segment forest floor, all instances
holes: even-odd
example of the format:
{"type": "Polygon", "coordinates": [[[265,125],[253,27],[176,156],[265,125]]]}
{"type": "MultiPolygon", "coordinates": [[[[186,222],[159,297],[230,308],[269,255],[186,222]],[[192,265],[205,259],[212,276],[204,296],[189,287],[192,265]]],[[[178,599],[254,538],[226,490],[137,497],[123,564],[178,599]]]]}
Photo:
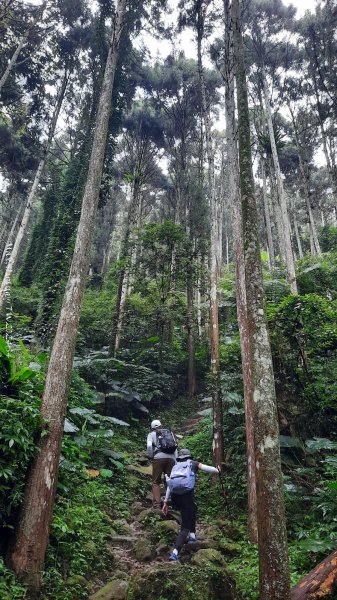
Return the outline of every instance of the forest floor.
{"type": "MultiPolygon", "coordinates": [[[[118,532],[112,534],[109,541],[112,557],[113,570],[110,574],[106,573],[104,579],[96,578],[93,588],[94,593],[90,596],[91,600],[122,600],[126,598],[151,598],[149,587],[149,580],[157,573],[163,584],[163,577],[168,578],[177,564],[169,561],[168,557],[169,551],[173,549],[175,539],[179,529],[180,515],[171,509],[165,519],[160,509],[152,509],[151,478],[152,468],[144,451],[133,454],[133,463],[127,466],[129,473],[141,474],[148,478],[148,492],[143,499],[135,501],[130,508],[131,518],[118,522],[118,532]],[[130,586],[134,589],[130,597],[130,586]]],[[[224,555],[235,551],[233,544],[219,544],[214,526],[197,521],[197,543],[185,545],[181,553],[181,564],[199,565],[203,567],[212,566],[224,568],[225,564],[224,555]]],[[[175,427],[174,431],[178,438],[180,447],[184,447],[185,439],[196,432],[200,420],[204,418],[203,411],[209,407],[201,400],[195,413],[181,422],[180,427],[175,427]]],[[[237,597],[229,591],[220,597],[231,599],[237,597]]],[[[235,593],[233,584],[228,587],[235,593]]],[[[170,587],[167,581],[165,586],[170,587]]],[[[226,523],[221,524],[226,528],[226,523]]]]}

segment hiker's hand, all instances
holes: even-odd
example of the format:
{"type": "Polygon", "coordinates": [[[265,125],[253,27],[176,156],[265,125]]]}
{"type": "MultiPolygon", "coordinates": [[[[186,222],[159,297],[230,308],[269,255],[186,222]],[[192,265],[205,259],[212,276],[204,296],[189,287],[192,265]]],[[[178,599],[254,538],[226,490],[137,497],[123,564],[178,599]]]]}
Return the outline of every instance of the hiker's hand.
{"type": "Polygon", "coordinates": [[[162,512],[164,516],[167,516],[168,510],[168,506],[166,502],[165,501],[162,508],[162,512]]]}

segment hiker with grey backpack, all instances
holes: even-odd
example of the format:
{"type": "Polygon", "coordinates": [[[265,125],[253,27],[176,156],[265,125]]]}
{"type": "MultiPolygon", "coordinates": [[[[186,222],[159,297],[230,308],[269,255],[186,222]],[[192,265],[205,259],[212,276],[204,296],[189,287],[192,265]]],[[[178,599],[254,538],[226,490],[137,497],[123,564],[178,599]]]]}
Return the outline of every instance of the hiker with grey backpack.
{"type": "Polygon", "coordinates": [[[196,515],[197,509],[194,496],[194,490],[197,472],[201,471],[214,474],[219,474],[219,469],[212,466],[205,465],[192,459],[191,452],[187,449],[180,449],[177,458],[177,463],[173,466],[170,477],[167,481],[168,486],[162,511],[165,516],[168,514],[168,503],[171,498],[173,508],[179,510],[181,515],[181,526],[176,540],[175,547],[169,556],[169,560],[175,561],[179,561],[179,554],[184,544],[196,542],[196,536],[195,532],[196,526],[196,515]]]}
{"type": "Polygon", "coordinates": [[[169,477],[172,469],[176,462],[177,452],[177,443],[173,433],[170,429],[162,427],[160,420],[156,419],[151,422],[151,431],[147,437],[147,455],[152,461],[152,502],[153,508],[161,508],[161,502],[160,486],[163,475],[169,477]]]}

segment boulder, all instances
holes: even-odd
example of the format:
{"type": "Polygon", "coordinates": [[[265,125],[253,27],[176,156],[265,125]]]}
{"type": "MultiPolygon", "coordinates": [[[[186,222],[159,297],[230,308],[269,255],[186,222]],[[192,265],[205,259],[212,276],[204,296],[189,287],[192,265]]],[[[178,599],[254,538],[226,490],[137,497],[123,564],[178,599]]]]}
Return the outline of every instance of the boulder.
{"type": "Polygon", "coordinates": [[[181,553],[182,557],[189,557],[193,554],[202,549],[208,549],[221,550],[220,544],[217,540],[209,539],[204,539],[202,540],[198,540],[192,544],[186,544],[184,545],[181,553]]]}
{"type": "Polygon", "coordinates": [[[153,600],[156,598],[163,600],[185,600],[189,598],[196,600],[237,600],[234,581],[224,568],[219,568],[212,562],[212,568],[208,568],[190,565],[184,565],[177,563],[154,564],[133,574],[129,582],[128,595],[128,600],[153,600]]]}
{"type": "Polygon", "coordinates": [[[211,567],[213,566],[224,567],[226,563],[222,555],[218,550],[211,548],[206,548],[198,550],[192,557],[191,560],[192,563],[201,567],[211,567]]]}
{"type": "Polygon", "coordinates": [[[132,529],[128,523],[125,519],[116,519],[112,521],[112,525],[113,529],[117,534],[124,535],[128,535],[132,533],[132,529]]]}
{"type": "Polygon", "coordinates": [[[132,504],[131,509],[133,515],[137,515],[141,513],[144,509],[144,507],[142,503],[138,501],[137,501],[132,504]]]}
{"type": "Polygon", "coordinates": [[[147,476],[152,476],[152,466],[129,465],[126,465],[125,470],[131,472],[135,472],[140,473],[147,476]]]}
{"type": "Polygon", "coordinates": [[[90,600],[125,600],[127,596],[128,586],[128,582],[124,580],[118,579],[114,579],[108,583],[94,594],[90,596],[90,600]]]}
{"type": "Polygon", "coordinates": [[[133,548],[133,552],[135,556],[138,561],[143,562],[150,561],[154,555],[154,551],[150,541],[146,538],[140,538],[134,543],[133,548]]]}
{"type": "Polygon", "coordinates": [[[123,548],[132,548],[134,544],[137,540],[138,539],[136,536],[116,535],[110,535],[108,539],[114,545],[112,546],[123,548]]]}
{"type": "Polygon", "coordinates": [[[151,508],[153,507],[146,509],[142,510],[138,516],[138,521],[143,524],[146,524],[147,521],[152,520],[154,517],[159,518],[157,517],[162,517],[162,513],[160,508],[151,508]]]}
{"type": "Polygon", "coordinates": [[[74,587],[78,586],[82,589],[87,589],[90,587],[90,583],[88,581],[84,576],[78,575],[74,575],[70,577],[65,581],[65,586],[68,587],[74,587]]]}
{"type": "Polygon", "coordinates": [[[171,520],[161,521],[156,523],[154,529],[156,538],[162,541],[166,541],[170,543],[174,542],[179,530],[179,525],[175,521],[171,520]]]}
{"type": "Polygon", "coordinates": [[[161,556],[168,555],[168,554],[170,550],[171,546],[168,542],[162,541],[156,546],[156,554],[157,556],[161,556]]]}

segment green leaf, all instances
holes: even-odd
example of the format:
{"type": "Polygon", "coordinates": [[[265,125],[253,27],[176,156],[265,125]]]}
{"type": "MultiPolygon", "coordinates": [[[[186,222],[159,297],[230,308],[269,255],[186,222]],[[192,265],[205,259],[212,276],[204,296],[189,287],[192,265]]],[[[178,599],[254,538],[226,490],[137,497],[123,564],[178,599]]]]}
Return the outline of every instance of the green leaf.
{"type": "Polygon", "coordinates": [[[311,450],[332,450],[337,449],[337,443],[330,440],[326,438],[314,438],[314,439],[306,441],[306,446],[311,450]]]}
{"type": "Polygon", "coordinates": [[[102,418],[101,416],[101,420],[108,422],[114,423],[114,424],[122,426],[127,426],[127,427],[131,426],[126,422],[121,420],[114,417],[107,416],[103,416],[102,418]]]}
{"type": "Polygon", "coordinates": [[[28,367],[23,367],[23,368],[16,372],[9,380],[9,382],[13,383],[17,383],[21,382],[26,381],[35,377],[35,371],[34,371],[28,367]]]}
{"type": "Polygon", "coordinates": [[[111,470],[107,469],[100,469],[100,476],[104,478],[111,478],[113,476],[113,472],[111,470]]]}
{"type": "Polygon", "coordinates": [[[109,458],[110,463],[114,465],[117,469],[121,471],[125,470],[125,465],[119,461],[112,458],[109,458]]]}
{"type": "Polygon", "coordinates": [[[300,439],[295,437],[280,435],[279,437],[280,443],[280,447],[283,448],[302,448],[302,444],[300,439]]]}
{"type": "Polygon", "coordinates": [[[109,438],[114,436],[114,432],[110,429],[108,430],[100,430],[88,432],[88,434],[90,437],[97,438],[109,438]]]}
{"type": "Polygon", "coordinates": [[[1,336],[0,337],[0,353],[5,354],[3,355],[8,356],[10,353],[8,345],[5,339],[1,336]]]}

